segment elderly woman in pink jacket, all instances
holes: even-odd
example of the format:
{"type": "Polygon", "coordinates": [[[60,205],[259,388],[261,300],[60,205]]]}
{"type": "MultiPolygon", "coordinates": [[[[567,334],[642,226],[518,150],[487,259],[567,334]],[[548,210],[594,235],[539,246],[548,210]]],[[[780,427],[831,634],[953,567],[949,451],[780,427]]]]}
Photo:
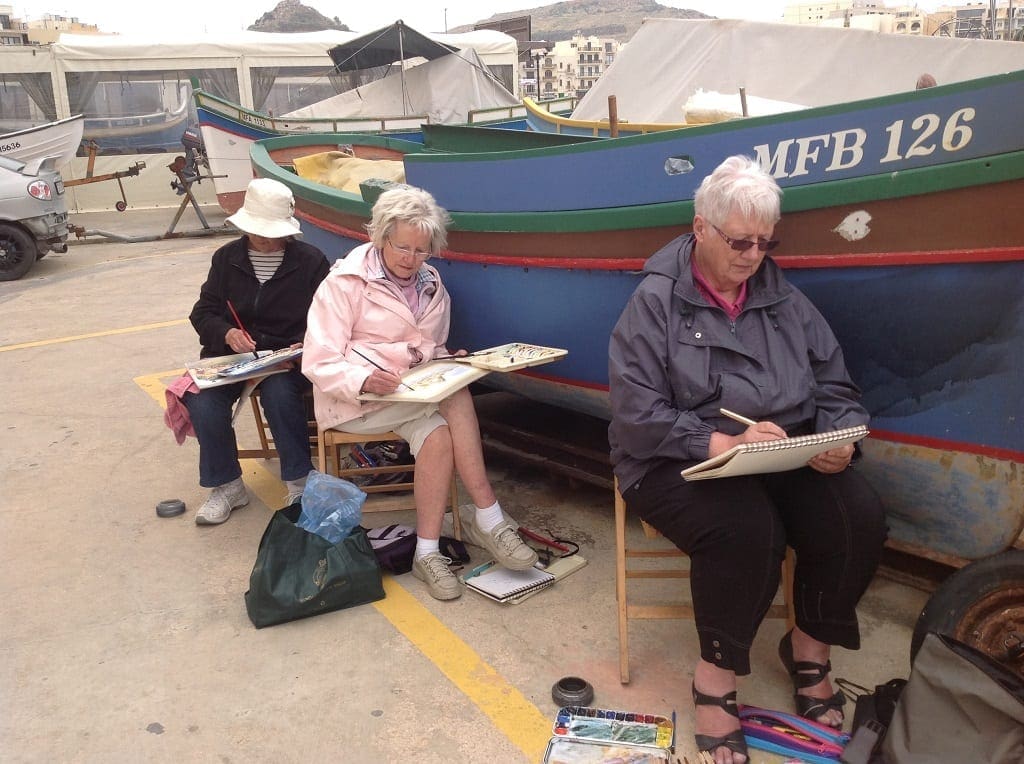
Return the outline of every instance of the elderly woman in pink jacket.
{"type": "Polygon", "coordinates": [[[374,206],[368,229],[371,241],[354,249],[334,266],[316,292],[308,316],[301,371],[313,382],[317,425],[358,434],[394,431],[407,441],[416,460],[414,492],[417,518],[417,544],[412,573],[426,584],[431,595],[443,601],[461,596],[461,585],[449,566],[452,560],[440,554],[438,542],[453,469],[457,472],[477,509],[473,521],[465,525],[466,540],[488,550],[499,564],[516,571],[532,567],[538,555],[519,538],[516,525],[503,513],[486,474],[477,418],[470,393],[464,388],[438,403],[359,401],[360,393],[391,394],[399,388],[401,373],[436,357],[452,355],[446,346],[450,323],[450,299],[436,269],[425,262],[445,246],[448,215],[425,190],[405,186],[383,192],[374,206]]]}

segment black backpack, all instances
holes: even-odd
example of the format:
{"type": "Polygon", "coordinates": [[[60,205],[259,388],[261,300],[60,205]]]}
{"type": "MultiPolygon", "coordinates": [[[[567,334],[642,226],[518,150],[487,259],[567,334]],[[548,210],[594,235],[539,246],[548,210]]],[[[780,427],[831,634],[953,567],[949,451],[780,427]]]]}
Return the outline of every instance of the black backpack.
{"type": "MultiPolygon", "coordinates": [[[[417,541],[416,532],[413,526],[395,524],[365,530],[380,567],[396,575],[406,573],[411,570],[417,541]]],[[[470,558],[464,545],[458,540],[448,537],[442,536],[439,541],[441,553],[450,558],[456,563],[468,563],[470,558]]]]}

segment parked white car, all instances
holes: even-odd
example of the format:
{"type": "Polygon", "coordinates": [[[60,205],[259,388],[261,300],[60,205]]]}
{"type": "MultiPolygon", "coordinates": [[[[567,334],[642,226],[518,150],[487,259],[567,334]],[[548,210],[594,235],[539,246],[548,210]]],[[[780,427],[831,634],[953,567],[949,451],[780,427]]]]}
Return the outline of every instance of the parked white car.
{"type": "Polygon", "coordinates": [[[51,160],[34,161],[29,164],[0,155],[0,281],[16,280],[25,275],[36,261],[51,251],[65,252],[67,248],[68,218],[62,178],[53,168],[51,160]]]}

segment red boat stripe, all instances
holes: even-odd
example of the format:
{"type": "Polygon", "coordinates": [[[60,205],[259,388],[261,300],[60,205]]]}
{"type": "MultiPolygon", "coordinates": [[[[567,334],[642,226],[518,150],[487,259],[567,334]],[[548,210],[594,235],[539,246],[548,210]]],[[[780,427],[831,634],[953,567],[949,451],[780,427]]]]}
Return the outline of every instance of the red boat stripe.
{"type": "MultiPolygon", "coordinates": [[[[996,262],[1024,261],[1024,247],[1002,247],[996,248],[909,252],[869,253],[820,255],[780,255],[773,258],[781,268],[807,269],[833,267],[868,267],[996,262]]],[[[517,267],[536,267],[570,269],[641,271],[647,258],[547,258],[500,256],[444,250],[442,258],[457,262],[466,262],[517,267]]],[[[296,216],[322,229],[364,242],[367,238],[365,231],[358,231],[326,221],[297,209],[296,216]]]]}
{"type": "Polygon", "coordinates": [[[1024,452],[1011,449],[992,447],[979,444],[962,442],[871,428],[871,437],[876,439],[926,447],[938,450],[959,452],[979,455],[995,459],[1024,463],[1024,452]]]}

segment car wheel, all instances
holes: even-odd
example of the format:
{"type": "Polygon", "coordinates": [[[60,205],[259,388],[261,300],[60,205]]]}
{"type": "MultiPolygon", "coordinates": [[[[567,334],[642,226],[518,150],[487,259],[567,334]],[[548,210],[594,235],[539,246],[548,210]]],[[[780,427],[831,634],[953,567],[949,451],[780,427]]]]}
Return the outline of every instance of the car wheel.
{"type": "Polygon", "coordinates": [[[931,596],[920,616],[913,635],[911,650],[911,663],[928,632],[935,632],[955,638],[976,648],[1024,676],[1024,550],[1014,549],[972,562],[946,579],[931,596]]]}
{"type": "Polygon", "coordinates": [[[25,275],[37,259],[37,246],[34,238],[20,228],[7,224],[0,224],[0,281],[7,281],[16,280],[25,275]]]}

